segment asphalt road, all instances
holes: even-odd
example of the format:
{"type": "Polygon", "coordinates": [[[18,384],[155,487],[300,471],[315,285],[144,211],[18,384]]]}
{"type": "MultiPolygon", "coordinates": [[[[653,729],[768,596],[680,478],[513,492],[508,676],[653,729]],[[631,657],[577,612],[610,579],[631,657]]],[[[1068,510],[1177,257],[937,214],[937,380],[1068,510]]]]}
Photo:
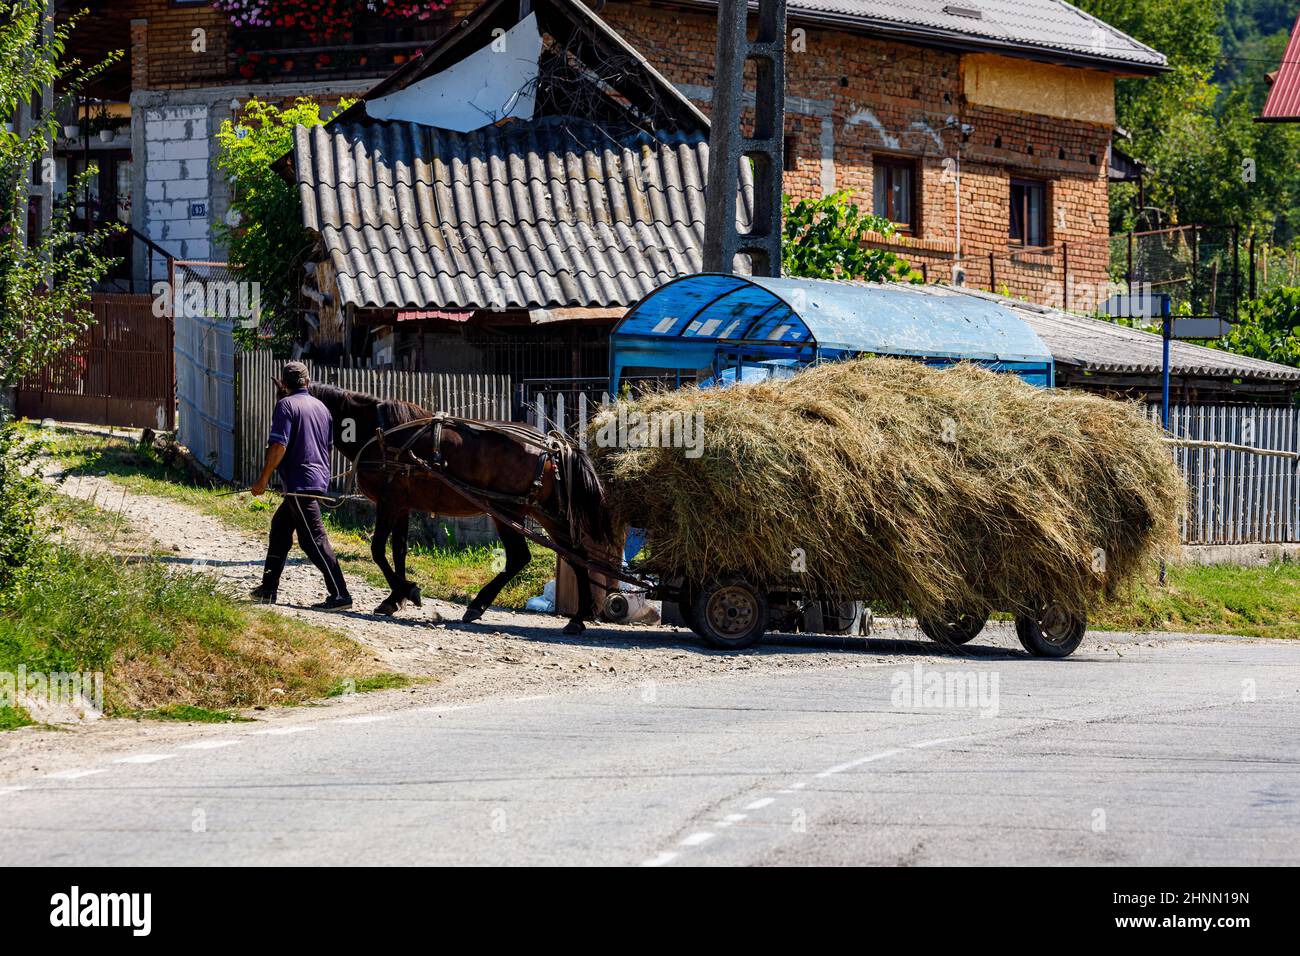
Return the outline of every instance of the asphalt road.
{"type": "Polygon", "coordinates": [[[0,790],[0,864],[18,864],[1006,864],[1296,864],[1300,858],[1300,645],[1275,642],[1158,641],[1090,655],[1087,645],[1068,661],[1041,661],[991,646],[940,659],[900,651],[893,662],[858,666],[847,650],[844,668],[755,677],[741,674],[619,690],[394,711],[342,719],[308,714],[279,727],[219,726],[184,744],[151,746],[0,790]]]}

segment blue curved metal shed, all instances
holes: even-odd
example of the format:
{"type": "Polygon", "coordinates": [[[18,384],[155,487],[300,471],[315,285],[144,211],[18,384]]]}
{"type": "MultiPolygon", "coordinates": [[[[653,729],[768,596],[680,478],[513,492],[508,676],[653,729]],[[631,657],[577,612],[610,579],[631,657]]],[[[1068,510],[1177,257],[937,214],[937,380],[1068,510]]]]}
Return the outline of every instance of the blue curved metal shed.
{"type": "Polygon", "coordinates": [[[616,391],[627,369],[688,372],[693,379],[709,368],[716,375],[725,368],[755,365],[779,359],[804,364],[868,354],[908,357],[942,365],[967,360],[1015,373],[1037,385],[1051,386],[1054,372],[1051,353],[1029,326],[1013,312],[995,303],[931,286],[756,277],[706,273],[676,279],[654,291],[632,307],[611,333],[610,388],[616,391]]]}

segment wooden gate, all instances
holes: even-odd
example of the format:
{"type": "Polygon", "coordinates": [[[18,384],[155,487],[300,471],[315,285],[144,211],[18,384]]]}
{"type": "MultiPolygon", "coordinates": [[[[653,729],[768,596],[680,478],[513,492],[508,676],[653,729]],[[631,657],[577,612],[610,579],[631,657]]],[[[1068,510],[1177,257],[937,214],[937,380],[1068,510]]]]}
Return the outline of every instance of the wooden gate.
{"type": "Polygon", "coordinates": [[[172,320],[167,316],[154,316],[154,301],[151,295],[93,293],[91,307],[96,321],[79,335],[74,344],[42,370],[20,382],[16,397],[17,414],[28,417],[119,426],[173,429],[175,422],[175,397],[172,320]]]}

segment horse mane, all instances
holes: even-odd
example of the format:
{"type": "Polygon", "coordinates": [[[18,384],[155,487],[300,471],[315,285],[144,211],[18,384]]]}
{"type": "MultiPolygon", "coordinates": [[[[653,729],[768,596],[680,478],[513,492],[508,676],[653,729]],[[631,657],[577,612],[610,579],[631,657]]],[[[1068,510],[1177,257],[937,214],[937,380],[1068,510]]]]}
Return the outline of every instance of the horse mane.
{"type": "Polygon", "coordinates": [[[562,480],[560,488],[563,508],[568,517],[571,535],[579,541],[584,537],[600,545],[609,546],[615,543],[615,536],[605,490],[591,459],[585,450],[567,442],[561,446],[559,465],[562,480]]]}
{"type": "Polygon", "coordinates": [[[316,397],[329,404],[343,408],[366,409],[378,412],[383,411],[390,425],[398,425],[431,417],[432,413],[420,406],[406,401],[382,399],[370,394],[346,389],[326,383],[312,382],[309,389],[316,397]]]}

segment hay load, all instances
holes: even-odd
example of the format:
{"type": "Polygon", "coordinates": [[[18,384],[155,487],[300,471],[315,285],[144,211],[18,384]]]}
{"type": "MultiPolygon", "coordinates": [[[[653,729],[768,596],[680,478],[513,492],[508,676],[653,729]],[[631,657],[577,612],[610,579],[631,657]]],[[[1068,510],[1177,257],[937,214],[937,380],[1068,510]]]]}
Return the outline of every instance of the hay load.
{"type": "Polygon", "coordinates": [[[1054,602],[1081,613],[1113,593],[1153,560],[1175,549],[1184,484],[1158,432],[1134,405],[1075,393],[1039,390],[1016,378],[965,365],[939,371],[905,360],[868,358],[810,368],[785,381],[661,392],[607,411],[593,423],[591,447],[619,520],[649,531],[648,571],[697,582],[730,571],[761,581],[793,581],[810,594],[869,599],[887,608],[939,621],[958,610],[979,614],[1017,610],[1036,600],[1054,602]],[[697,442],[682,422],[703,428],[697,442]],[[622,426],[621,444],[610,445],[622,426]]]}

